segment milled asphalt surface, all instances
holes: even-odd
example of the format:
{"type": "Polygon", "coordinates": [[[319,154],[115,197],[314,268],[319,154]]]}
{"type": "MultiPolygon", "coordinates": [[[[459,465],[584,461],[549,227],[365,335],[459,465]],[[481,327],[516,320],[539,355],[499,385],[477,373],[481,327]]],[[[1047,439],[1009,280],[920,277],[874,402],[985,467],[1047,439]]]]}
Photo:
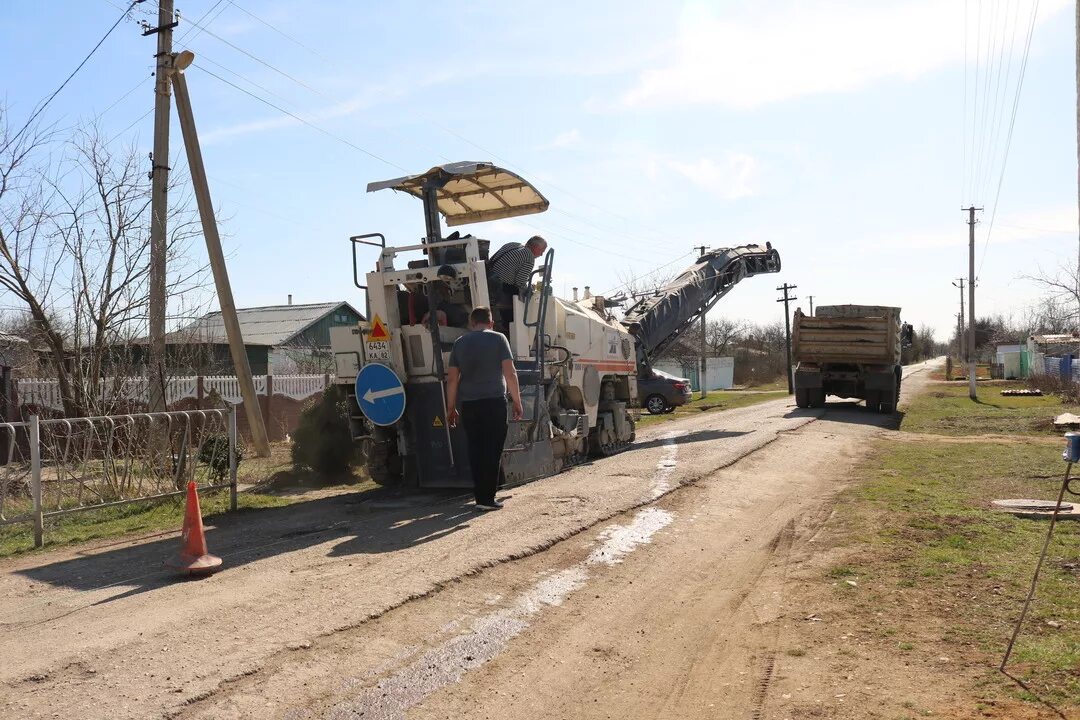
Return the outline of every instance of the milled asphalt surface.
{"type": "MultiPolygon", "coordinates": [[[[632,450],[513,490],[504,510],[479,515],[460,497],[421,496],[370,500],[358,495],[340,495],[277,509],[225,516],[206,533],[210,550],[224,559],[224,571],[205,580],[178,580],[160,566],[176,550],[176,536],[29,556],[0,563],[0,640],[5,660],[0,669],[0,716],[34,717],[135,718],[166,716],[213,693],[221,684],[257,671],[269,658],[341,629],[353,627],[482,568],[535,553],[618,514],[650,502],[679,486],[709,475],[820,416],[821,410],[797,410],[788,398],[736,410],[708,413],[642,431],[632,450]]],[[[887,426],[890,418],[870,420],[887,426]]]]}

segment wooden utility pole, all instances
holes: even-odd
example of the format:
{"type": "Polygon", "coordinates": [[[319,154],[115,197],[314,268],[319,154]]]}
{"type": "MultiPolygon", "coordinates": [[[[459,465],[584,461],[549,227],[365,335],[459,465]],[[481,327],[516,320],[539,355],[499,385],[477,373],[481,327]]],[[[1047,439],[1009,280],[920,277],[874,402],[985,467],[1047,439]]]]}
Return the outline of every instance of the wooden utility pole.
{"type": "MultiPolygon", "coordinates": [[[[706,318],[707,312],[703,311],[700,318],[701,326],[701,354],[699,376],[700,395],[703,400],[707,395],[707,333],[706,318]]],[[[697,246],[694,248],[700,251],[700,258],[706,254],[706,246],[697,246]]]]}
{"type": "Polygon", "coordinates": [[[792,361],[791,340],[790,313],[789,306],[790,302],[797,300],[796,296],[789,295],[789,291],[797,288],[797,286],[786,283],[776,289],[783,292],[783,297],[776,301],[784,303],[785,315],[785,329],[787,381],[789,395],[794,393],[792,361]]]}
{"type": "Polygon", "coordinates": [[[809,295],[808,297],[809,301],[810,316],[812,317],[814,313],[814,297],[813,295],[809,295]]]}
{"type": "Polygon", "coordinates": [[[954,287],[958,287],[960,291],[960,307],[959,322],[957,340],[957,351],[960,358],[965,360],[964,347],[964,341],[963,339],[965,330],[964,311],[964,292],[965,280],[961,277],[952,283],[954,287]]]}
{"type": "Polygon", "coordinates": [[[170,108],[170,73],[172,62],[172,31],[176,25],[173,0],[158,0],[158,27],[145,28],[144,35],[157,34],[157,44],[155,82],[154,134],[151,177],[152,184],[149,283],[149,405],[152,413],[166,410],[164,396],[166,349],[165,335],[167,298],[166,274],[167,238],[170,108]]]}
{"type": "Polygon", "coordinates": [[[191,176],[222,316],[229,344],[231,356],[240,387],[245,413],[258,457],[270,457],[270,450],[267,434],[254,386],[249,362],[241,333],[210,194],[184,72],[194,59],[193,53],[185,51],[175,57],[175,62],[170,64],[176,95],[176,104],[191,176]]]}
{"type": "Polygon", "coordinates": [[[975,280],[975,227],[976,223],[975,212],[983,209],[972,206],[964,210],[969,214],[968,222],[969,226],[969,263],[968,286],[968,338],[967,349],[969,373],[969,399],[977,400],[976,381],[976,358],[975,321],[975,300],[974,296],[975,280]]]}

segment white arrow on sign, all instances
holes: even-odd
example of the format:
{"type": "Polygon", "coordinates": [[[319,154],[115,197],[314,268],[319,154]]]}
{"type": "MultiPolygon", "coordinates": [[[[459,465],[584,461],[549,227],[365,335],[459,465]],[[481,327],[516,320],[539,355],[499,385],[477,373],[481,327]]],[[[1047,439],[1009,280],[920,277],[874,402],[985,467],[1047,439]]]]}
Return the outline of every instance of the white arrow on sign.
{"type": "Polygon", "coordinates": [[[363,400],[368,403],[372,403],[376,400],[395,395],[404,393],[404,388],[401,386],[397,386],[377,391],[370,389],[363,395],[363,400]]]}

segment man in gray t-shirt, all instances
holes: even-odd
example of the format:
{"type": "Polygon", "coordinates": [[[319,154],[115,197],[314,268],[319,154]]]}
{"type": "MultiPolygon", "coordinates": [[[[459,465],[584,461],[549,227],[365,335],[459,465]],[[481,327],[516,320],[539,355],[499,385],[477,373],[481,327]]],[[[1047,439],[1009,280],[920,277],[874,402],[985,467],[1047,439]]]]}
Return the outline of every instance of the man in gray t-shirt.
{"type": "Polygon", "coordinates": [[[513,420],[520,420],[523,414],[518,380],[509,343],[504,335],[493,331],[491,310],[486,307],[475,307],[470,314],[470,331],[456,340],[451,351],[447,376],[447,417],[450,427],[456,427],[459,417],[464,424],[477,509],[497,510],[502,506],[495,498],[502,452],[508,428],[506,408],[506,394],[511,394],[513,420]],[[461,403],[460,414],[457,408],[458,399],[461,403]]]}

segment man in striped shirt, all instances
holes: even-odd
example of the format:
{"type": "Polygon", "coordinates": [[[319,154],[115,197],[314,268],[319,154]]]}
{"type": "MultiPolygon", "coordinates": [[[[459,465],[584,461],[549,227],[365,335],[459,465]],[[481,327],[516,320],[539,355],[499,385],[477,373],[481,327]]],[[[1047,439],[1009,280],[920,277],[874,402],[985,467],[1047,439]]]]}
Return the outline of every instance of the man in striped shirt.
{"type": "Polygon", "coordinates": [[[524,245],[513,242],[503,245],[488,261],[488,287],[492,306],[498,308],[502,326],[499,329],[505,332],[512,318],[512,295],[521,296],[525,294],[536,258],[542,255],[547,247],[547,242],[539,235],[531,237],[524,245]]]}

